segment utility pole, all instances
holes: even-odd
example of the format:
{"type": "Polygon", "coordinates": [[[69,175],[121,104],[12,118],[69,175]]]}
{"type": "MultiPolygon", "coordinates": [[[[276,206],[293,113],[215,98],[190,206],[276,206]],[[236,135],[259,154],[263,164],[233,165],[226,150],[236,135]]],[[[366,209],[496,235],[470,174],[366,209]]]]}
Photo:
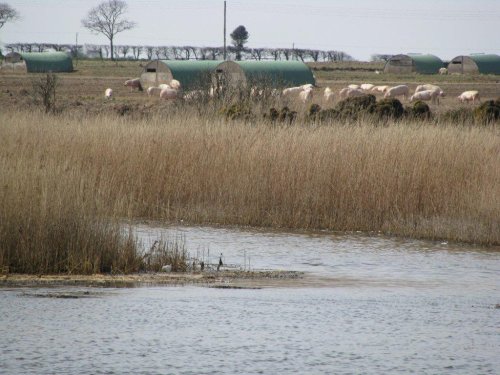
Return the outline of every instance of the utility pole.
{"type": "Polygon", "coordinates": [[[76,65],[77,67],[78,65],[78,31],[76,34],[75,49],[76,65]]]}
{"type": "Polygon", "coordinates": [[[224,1],[224,25],[223,29],[224,37],[223,54],[223,58],[225,62],[227,56],[226,49],[226,1],[224,1]]]}

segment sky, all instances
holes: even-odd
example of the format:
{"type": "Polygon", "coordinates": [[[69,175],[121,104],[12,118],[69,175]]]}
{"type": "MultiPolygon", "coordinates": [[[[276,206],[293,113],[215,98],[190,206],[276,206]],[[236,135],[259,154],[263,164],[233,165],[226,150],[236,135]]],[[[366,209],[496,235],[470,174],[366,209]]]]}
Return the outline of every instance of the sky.
{"type": "MultiPolygon", "coordinates": [[[[250,34],[247,47],[296,48],[344,51],[357,60],[369,61],[372,54],[425,53],[435,54],[444,60],[449,60],[456,56],[473,53],[500,53],[500,0],[300,0],[227,0],[227,44],[231,43],[229,35],[238,25],[244,25],[250,34]]],[[[166,46],[170,45],[223,46],[223,0],[126,0],[128,7],[126,18],[138,24],[134,29],[117,34],[115,38],[115,44],[166,46]]],[[[74,44],[78,33],[78,44],[109,44],[108,40],[102,35],[92,33],[81,25],[81,21],[92,7],[97,6],[103,0],[1,0],[17,10],[21,16],[20,20],[7,23],[0,30],[0,43],[28,42],[74,44]]]]}

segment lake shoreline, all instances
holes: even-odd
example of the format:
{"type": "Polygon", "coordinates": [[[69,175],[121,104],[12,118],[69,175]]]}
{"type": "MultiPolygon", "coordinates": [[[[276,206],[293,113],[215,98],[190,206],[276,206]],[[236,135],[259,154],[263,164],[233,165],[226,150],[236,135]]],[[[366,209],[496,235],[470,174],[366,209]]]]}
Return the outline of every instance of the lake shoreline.
{"type": "Polygon", "coordinates": [[[23,274],[8,274],[0,275],[0,288],[13,287],[46,287],[69,286],[98,287],[118,287],[167,286],[174,286],[195,285],[228,289],[257,288],[264,286],[288,286],[304,278],[304,272],[277,270],[255,270],[251,271],[239,270],[221,270],[223,271],[193,272],[147,273],[121,274],[66,275],[68,274],[45,275],[23,274]]]}

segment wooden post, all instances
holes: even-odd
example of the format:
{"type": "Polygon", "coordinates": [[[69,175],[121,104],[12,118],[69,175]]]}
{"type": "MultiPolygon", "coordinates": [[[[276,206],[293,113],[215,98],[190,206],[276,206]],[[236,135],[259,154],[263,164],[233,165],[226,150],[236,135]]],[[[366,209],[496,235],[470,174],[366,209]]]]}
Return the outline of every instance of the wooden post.
{"type": "Polygon", "coordinates": [[[224,40],[223,51],[223,58],[225,62],[227,56],[226,49],[226,1],[224,1],[224,22],[223,31],[224,37],[223,35],[224,40]]]}

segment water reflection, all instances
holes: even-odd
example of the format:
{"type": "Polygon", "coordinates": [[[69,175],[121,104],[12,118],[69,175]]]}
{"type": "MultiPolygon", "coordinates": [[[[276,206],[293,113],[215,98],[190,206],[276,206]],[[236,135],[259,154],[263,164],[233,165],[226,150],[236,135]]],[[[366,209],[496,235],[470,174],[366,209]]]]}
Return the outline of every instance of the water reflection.
{"type": "Polygon", "coordinates": [[[227,263],[243,265],[248,263],[248,258],[253,269],[279,269],[304,271],[323,280],[331,279],[337,282],[344,280],[352,285],[354,281],[359,281],[366,286],[371,285],[395,285],[419,287],[448,287],[475,289],[478,280],[482,279],[479,289],[483,289],[486,282],[490,288],[499,288],[498,282],[494,276],[499,274],[500,250],[456,244],[443,244],[439,242],[425,241],[358,234],[332,234],[318,233],[306,234],[220,228],[172,226],[168,227],[139,225],[135,227],[136,233],[147,247],[160,236],[172,237],[181,236],[185,239],[188,249],[195,255],[208,257],[209,251],[212,262],[222,252],[227,263]]]}
{"type": "Polygon", "coordinates": [[[299,288],[215,289],[196,286],[120,289],[74,288],[26,288],[0,289],[0,374],[354,374],[383,374],[402,373],[435,374],[497,374],[500,368],[500,310],[494,307],[500,300],[500,253],[462,246],[364,235],[271,233],[263,231],[221,229],[202,227],[167,227],[139,225],[135,229],[146,247],[161,235],[183,235],[190,251],[209,252],[215,258],[221,251],[228,263],[243,263],[244,255],[251,258],[251,268],[275,268],[306,271],[308,275],[299,288]]]}

